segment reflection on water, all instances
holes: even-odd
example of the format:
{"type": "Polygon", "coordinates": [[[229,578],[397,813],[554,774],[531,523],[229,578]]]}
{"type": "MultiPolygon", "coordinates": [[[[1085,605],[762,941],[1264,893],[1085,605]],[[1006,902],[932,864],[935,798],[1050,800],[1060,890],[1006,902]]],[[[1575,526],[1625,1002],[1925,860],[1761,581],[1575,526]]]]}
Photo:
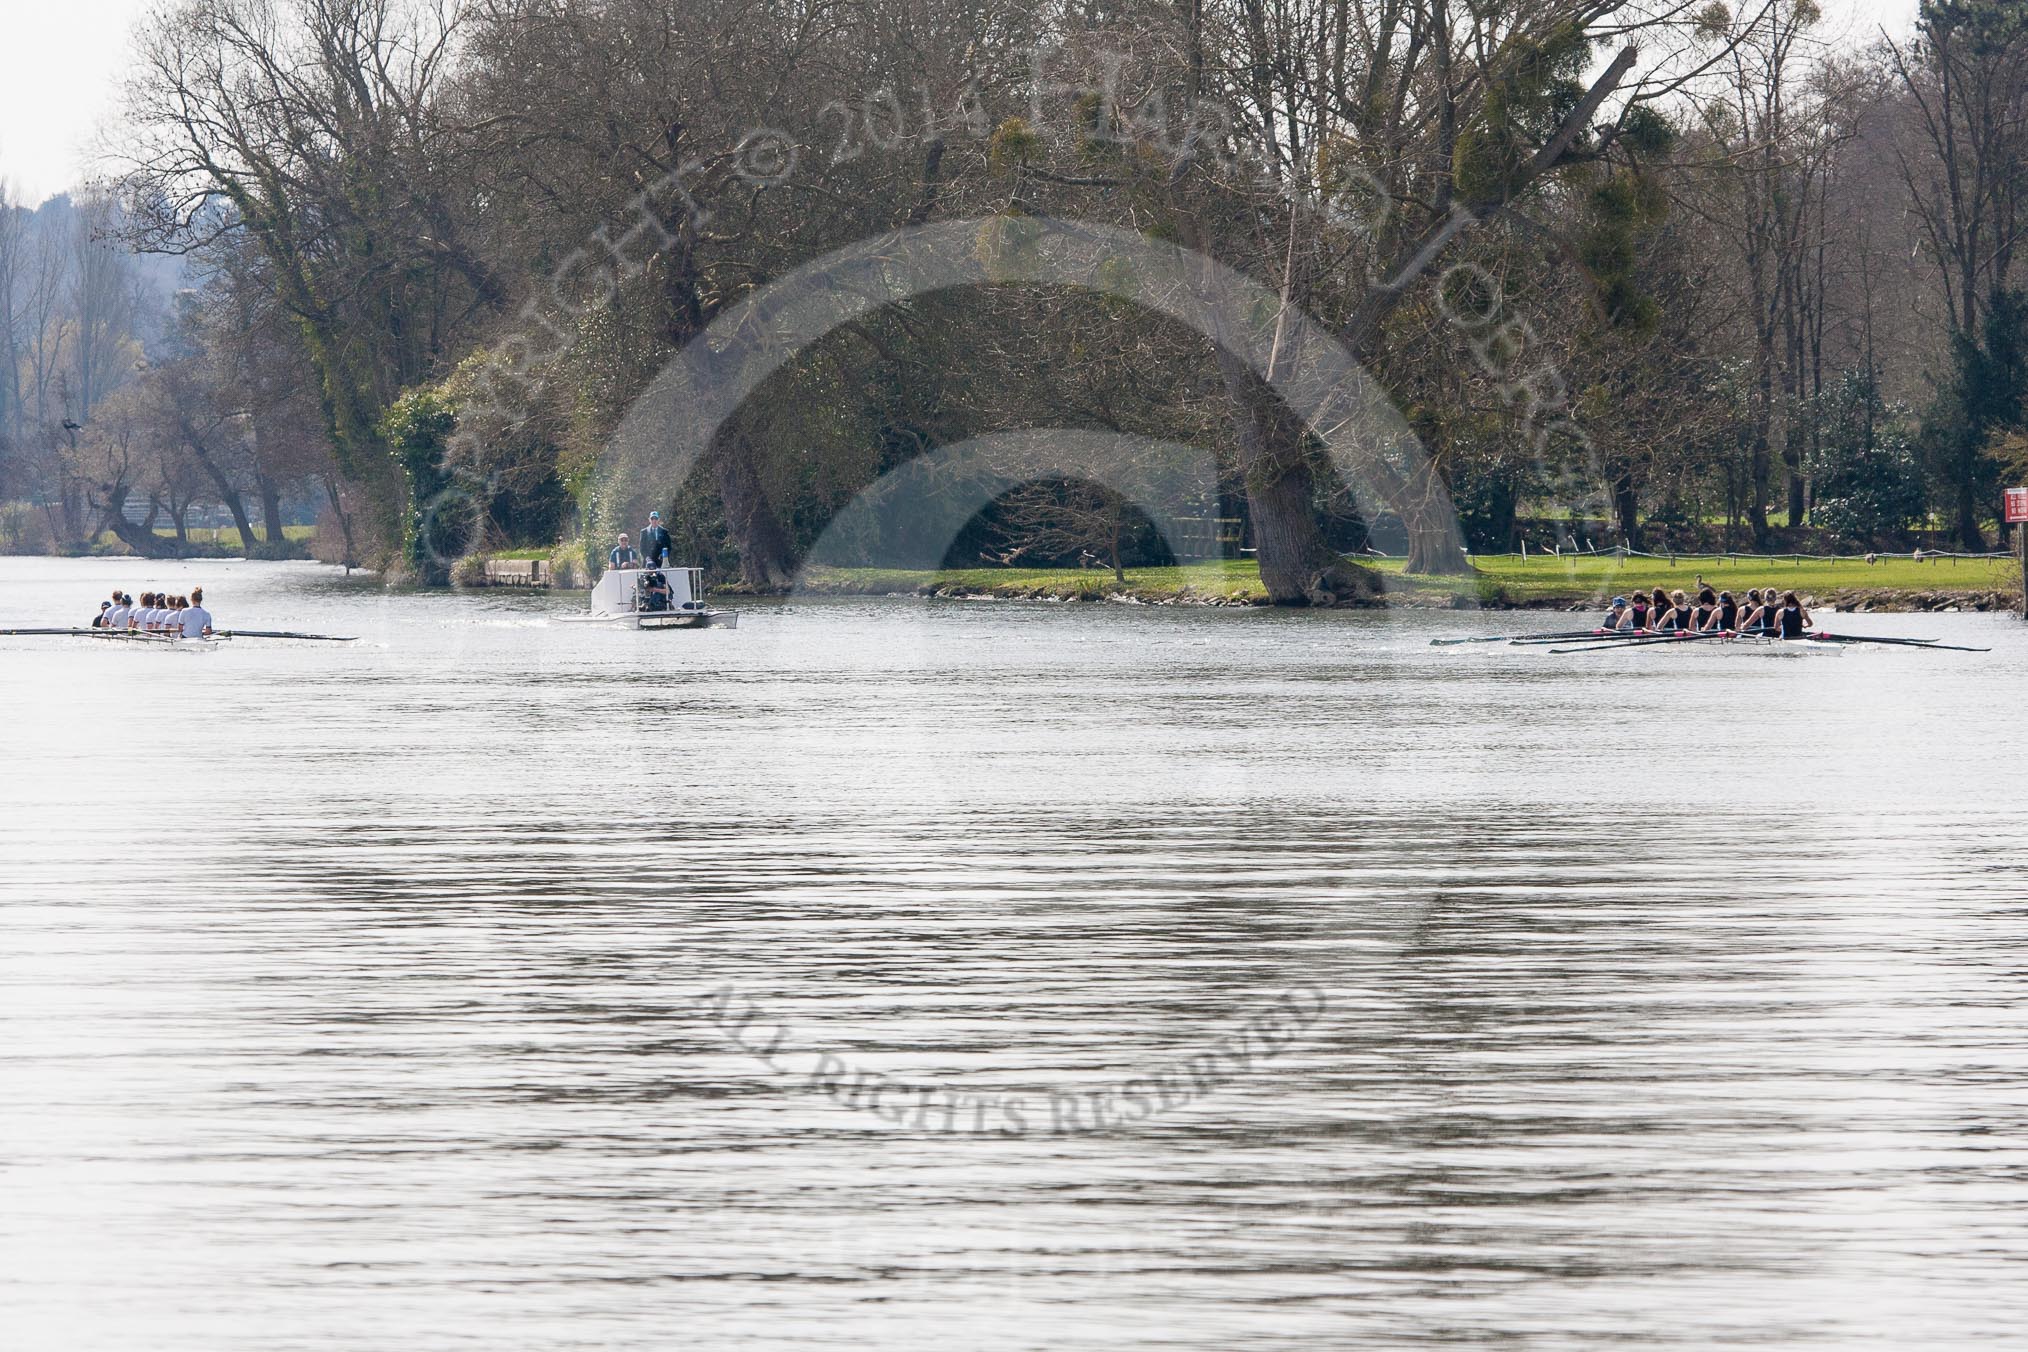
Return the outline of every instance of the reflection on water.
{"type": "MultiPolygon", "coordinates": [[[[149,581],[202,580],[223,622],[360,632],[356,649],[243,645],[202,659],[0,639],[0,695],[15,713],[0,802],[0,1294],[11,1348],[700,1347],[1304,1347],[1455,1342],[1904,1345],[1972,1341],[2016,1319],[2028,1058],[2022,1036],[2028,776],[2003,731],[2028,636],[1998,617],[1868,617],[1854,628],[1990,642],[1987,656],[1873,650],[1802,662],[1674,651],[1563,658],[1497,646],[1432,650],[1431,634],[1562,626],[1553,616],[1310,616],[1162,608],[871,601],[756,605],[734,633],[588,633],[549,621],[576,597],[388,595],[305,566],[161,566],[149,581]],[[1055,1130],[1062,1109],[1168,1077],[1170,1100],[1107,1130],[1055,1130]],[[1258,1016],[1312,991],[1322,1009],[1264,1048],[1258,1016]],[[1021,1100],[1026,1126],[938,1109],[1021,1100]]],[[[0,559],[0,616],[63,623],[133,567],[0,559]]]]}

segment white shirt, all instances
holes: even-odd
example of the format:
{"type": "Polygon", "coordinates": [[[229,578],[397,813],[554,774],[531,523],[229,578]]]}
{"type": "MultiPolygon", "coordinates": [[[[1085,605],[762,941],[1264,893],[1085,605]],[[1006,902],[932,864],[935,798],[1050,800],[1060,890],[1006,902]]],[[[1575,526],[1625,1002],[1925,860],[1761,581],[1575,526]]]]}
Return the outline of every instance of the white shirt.
{"type": "Polygon", "coordinates": [[[114,630],[124,630],[127,626],[129,617],[131,613],[130,609],[124,605],[116,605],[105,614],[105,627],[114,630]]]}
{"type": "Polygon", "coordinates": [[[142,613],[142,628],[147,629],[155,629],[165,622],[167,612],[159,607],[150,607],[142,613]]]}
{"type": "Polygon", "coordinates": [[[205,631],[212,623],[212,615],[200,605],[193,604],[179,612],[182,628],[182,633],[185,638],[195,638],[202,637],[205,631]]]}

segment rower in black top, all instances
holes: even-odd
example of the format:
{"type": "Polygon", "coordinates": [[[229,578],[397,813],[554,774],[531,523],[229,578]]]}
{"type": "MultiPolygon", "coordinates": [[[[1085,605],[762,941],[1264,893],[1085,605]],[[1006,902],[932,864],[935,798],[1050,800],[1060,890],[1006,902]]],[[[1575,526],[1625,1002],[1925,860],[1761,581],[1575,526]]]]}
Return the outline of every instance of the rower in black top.
{"type": "Polygon", "coordinates": [[[1654,622],[1654,628],[1663,631],[1679,632],[1693,628],[1692,612],[1687,598],[1682,591],[1678,590],[1671,595],[1671,603],[1664,614],[1654,622]]]}
{"type": "Polygon", "coordinates": [[[1720,593],[1717,602],[1715,628],[1720,631],[1731,631],[1735,629],[1738,612],[1738,605],[1730,591],[1720,593]]]}
{"type": "Polygon", "coordinates": [[[1701,631],[1712,627],[1711,622],[1717,611],[1718,598],[1714,590],[1707,586],[1700,586],[1696,601],[1691,610],[1691,627],[1701,631]]]}
{"type": "Polygon", "coordinates": [[[1804,636],[1810,623],[1810,616],[1795,594],[1791,592],[1783,596],[1780,608],[1776,613],[1776,631],[1782,639],[1796,639],[1804,636]]]}

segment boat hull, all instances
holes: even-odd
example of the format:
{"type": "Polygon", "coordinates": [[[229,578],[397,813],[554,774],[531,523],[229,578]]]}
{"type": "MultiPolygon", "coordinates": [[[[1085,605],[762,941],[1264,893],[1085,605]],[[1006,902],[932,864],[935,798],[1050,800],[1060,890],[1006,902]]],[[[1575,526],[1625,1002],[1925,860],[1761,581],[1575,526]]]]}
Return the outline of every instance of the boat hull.
{"type": "Polygon", "coordinates": [[[188,655],[210,654],[225,645],[223,640],[204,638],[186,638],[172,635],[133,633],[101,633],[89,635],[93,641],[118,646],[158,652],[172,652],[188,655]]]}
{"type": "Polygon", "coordinates": [[[737,627],[738,613],[709,609],[702,600],[704,588],[702,569],[667,567],[652,570],[633,568],[608,570],[593,587],[589,616],[562,617],[573,622],[598,624],[641,630],[658,630],[737,627]],[[650,589],[649,579],[658,579],[650,589]]]}
{"type": "Polygon", "coordinates": [[[681,630],[705,628],[736,628],[739,616],[736,612],[709,610],[687,610],[674,612],[632,612],[615,614],[599,613],[583,616],[564,616],[559,618],[566,623],[639,630],[681,630]]]}

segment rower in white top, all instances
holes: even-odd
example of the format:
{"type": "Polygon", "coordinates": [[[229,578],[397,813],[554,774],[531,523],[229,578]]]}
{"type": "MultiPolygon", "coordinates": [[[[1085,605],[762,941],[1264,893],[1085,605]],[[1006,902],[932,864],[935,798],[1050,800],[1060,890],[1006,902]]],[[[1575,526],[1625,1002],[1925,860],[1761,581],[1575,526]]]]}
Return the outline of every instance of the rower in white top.
{"type": "Polygon", "coordinates": [[[187,605],[180,610],[181,634],[185,639],[208,638],[212,635],[212,615],[203,607],[203,589],[199,587],[193,589],[187,605]]]}

